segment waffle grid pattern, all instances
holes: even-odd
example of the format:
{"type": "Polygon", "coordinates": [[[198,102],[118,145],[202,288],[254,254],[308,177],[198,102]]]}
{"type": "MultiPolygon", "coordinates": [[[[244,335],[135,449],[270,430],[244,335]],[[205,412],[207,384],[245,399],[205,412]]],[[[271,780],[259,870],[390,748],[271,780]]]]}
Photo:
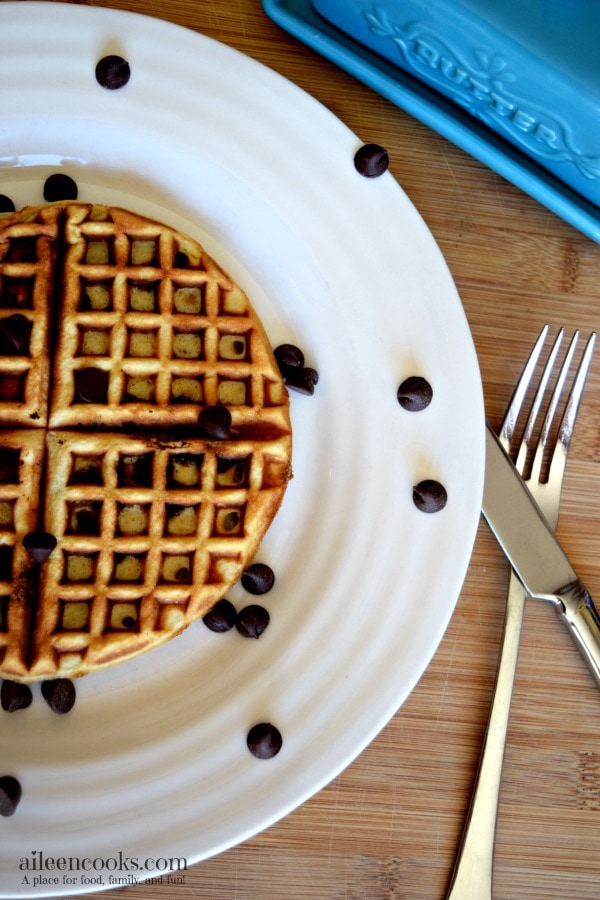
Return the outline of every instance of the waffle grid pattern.
{"type": "MultiPolygon", "coordinates": [[[[41,358],[53,371],[50,412],[31,419],[29,409],[41,409],[51,380],[34,373],[35,360],[24,352],[29,381],[35,388],[27,399],[27,429],[8,429],[0,417],[0,672],[21,681],[83,674],[128,658],[172,637],[213,606],[248,565],[280,504],[290,473],[291,442],[287,395],[261,325],[245,296],[192,240],[125,211],[74,204],[65,208],[65,245],[58,263],[64,275],[58,318],[60,332],[55,355],[46,351],[54,323],[49,322],[49,285],[53,283],[52,240],[47,218],[57,207],[44,208],[28,222],[27,255],[34,246],[40,259],[26,263],[36,272],[31,317],[34,324],[30,343],[47,341],[41,358]],[[232,415],[232,440],[211,443],[178,426],[196,425],[202,405],[227,405],[232,415]],[[34,530],[49,531],[59,542],[47,562],[36,568],[22,545],[23,536],[34,530]],[[93,392],[106,371],[106,402],[86,402],[78,393],[78,372],[94,368],[93,392]],[[131,435],[115,430],[134,423],[145,427],[145,434],[131,435]],[[35,568],[37,600],[27,595],[35,568]]],[[[0,279],[12,278],[10,258],[17,238],[9,227],[0,239],[0,279]]],[[[13,361],[0,353],[0,380],[13,361]]],[[[21,424],[22,406],[12,409],[13,424],[21,424]]]]}
{"type": "Polygon", "coordinates": [[[18,219],[4,232],[0,246],[0,332],[3,336],[0,359],[0,425],[45,426],[47,421],[49,323],[48,298],[53,292],[54,250],[58,237],[60,209],[51,207],[35,210],[24,220],[18,219]],[[7,333],[10,320],[15,317],[26,320],[30,335],[15,343],[7,333]]]}

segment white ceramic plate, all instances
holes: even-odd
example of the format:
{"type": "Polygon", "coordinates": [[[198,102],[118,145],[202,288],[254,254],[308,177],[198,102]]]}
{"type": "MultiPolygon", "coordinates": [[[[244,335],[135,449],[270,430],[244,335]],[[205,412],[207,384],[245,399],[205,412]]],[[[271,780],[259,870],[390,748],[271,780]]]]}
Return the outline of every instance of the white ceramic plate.
{"type": "MultiPolygon", "coordinates": [[[[65,717],[51,713],[35,687],[33,706],[13,714],[0,711],[0,773],[18,776],[24,795],[14,817],[0,819],[0,896],[57,896],[108,887],[113,879],[145,878],[205,858],[249,837],[292,810],[339,773],[374,737],[409,694],[433,655],[450,618],[467,569],[479,515],[484,465],[482,394],[477,362],[462,307],[443,259],[428,230],[392,176],[364,179],[354,170],[353,155],[362,142],[314,99],[261,65],[216,42],[164,22],[115,11],[55,3],[0,3],[0,190],[19,205],[41,202],[43,181],[51,172],[64,171],[76,178],[82,199],[119,203],[177,225],[200,239],[251,295],[274,344],[287,340],[300,345],[321,376],[314,397],[292,394],[295,477],[258,557],[276,570],[276,587],[261,600],[271,613],[271,625],[259,641],[211,633],[200,621],[168,645],[111,671],[79,681],[77,706],[65,717]],[[246,732],[257,721],[273,721],[283,733],[283,748],[275,759],[259,762],[246,749],[246,732]],[[422,413],[405,413],[396,401],[397,385],[410,374],[424,374],[434,387],[434,402],[422,413]],[[110,92],[95,83],[95,61],[113,51],[129,59],[133,76],[125,89],[110,92]],[[412,503],[412,485],[425,478],[436,478],[448,488],[448,505],[436,515],[422,514],[412,503]],[[43,868],[48,858],[67,860],[60,869],[43,868]]],[[[239,608],[250,600],[239,585],[229,596],[239,608]]]]}

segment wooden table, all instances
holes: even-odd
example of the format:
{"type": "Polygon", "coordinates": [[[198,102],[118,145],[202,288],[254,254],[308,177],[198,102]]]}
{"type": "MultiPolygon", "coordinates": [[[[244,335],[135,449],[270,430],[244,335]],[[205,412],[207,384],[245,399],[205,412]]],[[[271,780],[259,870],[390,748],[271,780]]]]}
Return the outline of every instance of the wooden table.
{"type": "MultiPolygon", "coordinates": [[[[432,900],[444,898],[473,784],[494,681],[508,573],[507,565],[485,525],[481,524],[464,588],[445,637],[417,687],[383,732],[340,777],[284,820],[240,846],[187,870],[183,883],[142,885],[118,891],[127,900],[205,897],[214,900],[281,898],[432,900]]],[[[267,18],[258,0],[93,0],[91,5],[126,9],[166,19],[220,40],[273,68],[316,97],[366,142],[377,142],[388,148],[393,173],[424,218],[447,259],[462,298],[480,361],[488,417],[497,425],[530,346],[544,322],[579,327],[585,334],[600,325],[600,247],[467,155],[279,29],[267,18]]],[[[527,610],[508,741],[498,825],[494,885],[494,900],[597,900],[600,896],[600,694],[577,652],[549,606],[531,601],[527,610]]],[[[600,599],[600,353],[596,355],[570,457],[559,531],[561,539],[592,593],[600,599]]]]}

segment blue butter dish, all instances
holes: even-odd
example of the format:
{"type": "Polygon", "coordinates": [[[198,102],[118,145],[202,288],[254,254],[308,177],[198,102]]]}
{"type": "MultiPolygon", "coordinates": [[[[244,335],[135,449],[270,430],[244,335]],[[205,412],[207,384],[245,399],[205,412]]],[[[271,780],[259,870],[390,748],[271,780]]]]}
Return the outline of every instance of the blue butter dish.
{"type": "Polygon", "coordinates": [[[428,84],[508,140],[600,208],[600,3],[595,0],[312,0],[316,11],[346,33],[428,84]]]}
{"type": "Polygon", "coordinates": [[[265,11],[280,26],[487,165],[526,192],[594,240],[600,243],[600,51],[600,0],[262,0],[265,11]]]}

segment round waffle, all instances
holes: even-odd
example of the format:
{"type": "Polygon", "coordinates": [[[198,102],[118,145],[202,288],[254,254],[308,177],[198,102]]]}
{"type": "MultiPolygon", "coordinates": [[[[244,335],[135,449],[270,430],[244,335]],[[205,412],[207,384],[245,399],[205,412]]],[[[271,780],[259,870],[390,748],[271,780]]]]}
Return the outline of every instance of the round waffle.
{"type": "Polygon", "coordinates": [[[71,202],[30,208],[0,217],[0,676],[18,681],[78,676],[130,658],[169,639],[206,612],[222,597],[251,561],[280,504],[291,473],[291,433],[288,395],[261,322],[246,296],[195,241],[169,227],[122,209],[71,202]],[[213,408],[228,410],[231,426],[212,438],[199,424],[200,412],[213,408]],[[35,551],[40,534],[56,539],[47,553],[35,551]]]}

